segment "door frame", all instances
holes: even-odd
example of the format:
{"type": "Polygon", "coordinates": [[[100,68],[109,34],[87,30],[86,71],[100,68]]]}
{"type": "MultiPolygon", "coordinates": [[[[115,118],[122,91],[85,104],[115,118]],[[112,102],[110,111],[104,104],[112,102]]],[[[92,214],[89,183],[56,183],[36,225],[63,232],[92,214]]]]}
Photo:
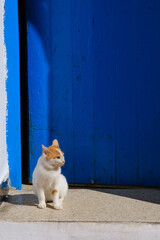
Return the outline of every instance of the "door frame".
{"type": "Polygon", "coordinates": [[[19,32],[18,9],[18,0],[10,1],[6,0],[4,4],[4,34],[5,42],[7,57],[7,77],[6,81],[7,103],[7,119],[6,123],[7,133],[7,148],[8,156],[9,172],[9,176],[10,182],[12,187],[16,187],[17,189],[21,189],[22,182],[21,171],[21,120],[20,97],[20,67],[19,44],[19,32]]]}

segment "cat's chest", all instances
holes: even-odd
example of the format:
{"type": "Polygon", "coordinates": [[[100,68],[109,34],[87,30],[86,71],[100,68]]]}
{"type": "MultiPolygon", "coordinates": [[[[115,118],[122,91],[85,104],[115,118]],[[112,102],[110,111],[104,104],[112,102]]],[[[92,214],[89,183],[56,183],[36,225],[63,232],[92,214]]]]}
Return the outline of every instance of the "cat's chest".
{"type": "Polygon", "coordinates": [[[58,175],[50,171],[43,171],[43,177],[44,181],[47,181],[54,180],[56,177],[58,175]]]}
{"type": "Polygon", "coordinates": [[[49,186],[49,185],[54,183],[59,175],[59,173],[54,171],[48,171],[44,169],[41,169],[40,174],[39,172],[39,177],[41,181],[43,181],[44,184],[49,186]]]}

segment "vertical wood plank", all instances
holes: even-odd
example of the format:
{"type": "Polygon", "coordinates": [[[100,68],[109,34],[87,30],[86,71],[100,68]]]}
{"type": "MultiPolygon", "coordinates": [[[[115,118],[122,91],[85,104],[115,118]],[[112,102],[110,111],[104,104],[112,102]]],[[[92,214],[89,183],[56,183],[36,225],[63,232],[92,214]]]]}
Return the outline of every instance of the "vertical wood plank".
{"type": "Polygon", "coordinates": [[[117,54],[116,59],[116,119],[116,158],[117,180],[117,184],[124,185],[137,185],[137,131],[136,108],[136,87],[137,69],[136,42],[137,37],[136,26],[136,1],[132,0],[131,1],[123,0],[124,1],[116,0],[116,50],[117,54]]]}
{"type": "Polygon", "coordinates": [[[52,70],[51,75],[50,93],[51,97],[50,108],[50,125],[52,129],[50,138],[52,139],[57,138],[60,144],[60,146],[65,154],[66,163],[62,169],[62,172],[66,175],[68,182],[74,182],[74,177],[73,168],[74,164],[73,153],[73,124],[72,101],[72,31],[72,7],[71,0],[66,1],[62,0],[50,0],[51,8],[50,14],[51,20],[51,66],[52,70]]]}
{"type": "Polygon", "coordinates": [[[50,51],[50,21],[50,5],[49,0],[44,0],[40,1],[36,0],[32,2],[32,7],[30,6],[31,2],[28,0],[26,1],[27,23],[27,29],[28,35],[27,39],[28,43],[28,87],[29,109],[29,164],[30,162],[29,171],[29,180],[32,181],[32,173],[36,164],[37,160],[41,154],[41,144],[48,145],[50,144],[49,137],[50,126],[49,125],[50,112],[49,103],[51,100],[51,96],[49,95],[50,83],[50,70],[51,72],[50,65],[51,54],[50,51]]]}
{"type": "Polygon", "coordinates": [[[100,184],[115,184],[115,1],[102,0],[98,1],[94,0],[94,6],[93,4],[94,11],[93,18],[94,22],[93,26],[94,32],[94,48],[93,52],[94,56],[94,76],[93,76],[95,87],[94,85],[95,117],[95,182],[98,182],[100,184]]]}
{"type": "Polygon", "coordinates": [[[159,175],[160,163],[159,159],[160,157],[160,91],[160,26],[160,1],[154,0],[156,1],[147,0],[149,1],[142,1],[138,2],[137,15],[138,46],[138,111],[139,123],[138,122],[139,133],[139,184],[147,186],[160,186],[160,173],[159,175]]]}
{"type": "Polygon", "coordinates": [[[73,101],[74,123],[74,147],[75,169],[75,182],[80,183],[90,183],[94,181],[94,121],[93,98],[93,68],[92,57],[93,25],[92,4],[92,0],[85,1],[73,0],[72,3],[72,17],[73,45],[73,101]]]}

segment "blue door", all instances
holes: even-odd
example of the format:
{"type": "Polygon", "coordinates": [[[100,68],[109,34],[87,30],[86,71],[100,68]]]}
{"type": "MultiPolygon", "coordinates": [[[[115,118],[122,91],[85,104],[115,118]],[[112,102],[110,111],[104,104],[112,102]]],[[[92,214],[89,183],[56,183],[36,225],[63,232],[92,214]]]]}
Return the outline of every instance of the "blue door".
{"type": "Polygon", "coordinates": [[[126,185],[160,186],[160,180],[160,0],[153,0],[49,0],[26,0],[27,26],[28,62],[29,117],[29,146],[30,150],[29,169],[29,177],[32,181],[32,173],[38,158],[41,154],[41,144],[49,146],[53,139],[57,138],[65,155],[66,163],[62,170],[70,183],[89,183],[126,185]]]}

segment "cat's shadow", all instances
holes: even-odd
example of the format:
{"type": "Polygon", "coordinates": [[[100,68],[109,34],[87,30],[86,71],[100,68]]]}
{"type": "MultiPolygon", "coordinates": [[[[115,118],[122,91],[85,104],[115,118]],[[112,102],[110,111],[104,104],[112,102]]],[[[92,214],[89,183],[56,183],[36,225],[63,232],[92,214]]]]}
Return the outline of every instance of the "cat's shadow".
{"type": "MultiPolygon", "coordinates": [[[[3,196],[3,197],[2,201],[7,202],[11,204],[20,205],[29,206],[33,206],[37,207],[38,205],[38,198],[33,194],[17,194],[13,195],[9,195],[3,196]]],[[[52,202],[47,202],[46,204],[47,208],[49,208],[53,209],[52,204],[52,202]]]]}

